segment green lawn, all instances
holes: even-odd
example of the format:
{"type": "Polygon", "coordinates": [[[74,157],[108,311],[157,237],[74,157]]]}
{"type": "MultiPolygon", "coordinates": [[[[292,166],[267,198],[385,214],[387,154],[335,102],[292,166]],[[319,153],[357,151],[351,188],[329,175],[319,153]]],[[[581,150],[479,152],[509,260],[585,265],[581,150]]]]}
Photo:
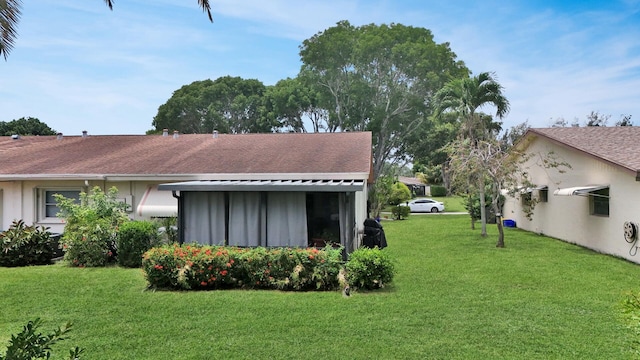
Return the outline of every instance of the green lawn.
{"type": "Polygon", "coordinates": [[[340,292],[292,292],[231,290],[202,292],[146,292],[142,271],[116,268],[85,269],[64,267],[60,265],[9,269],[0,267],[0,343],[6,344],[11,333],[15,333],[30,319],[41,317],[49,330],[70,320],[75,324],[69,338],[56,346],[58,359],[71,345],[85,348],[87,359],[475,359],[627,359],[632,357],[632,336],[619,320],[619,303],[628,290],[637,290],[640,266],[545,237],[506,228],[506,249],[494,248],[496,232],[491,226],[489,238],[479,238],[479,231],[469,231],[468,216],[412,216],[406,221],[384,222],[389,245],[386,250],[396,260],[398,272],[393,284],[382,291],[355,294],[346,299],[340,292]]]}
{"type": "Polygon", "coordinates": [[[463,204],[465,198],[458,196],[452,196],[448,197],[430,197],[437,201],[443,202],[445,206],[445,212],[467,212],[463,204]]]}

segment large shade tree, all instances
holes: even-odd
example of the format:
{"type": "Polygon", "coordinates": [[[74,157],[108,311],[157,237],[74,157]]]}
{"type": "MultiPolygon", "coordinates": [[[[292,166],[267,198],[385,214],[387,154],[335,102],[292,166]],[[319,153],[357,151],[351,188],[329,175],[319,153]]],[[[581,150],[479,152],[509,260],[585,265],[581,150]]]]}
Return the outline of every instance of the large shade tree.
{"type": "MultiPolygon", "coordinates": [[[[502,118],[509,112],[509,103],[503,93],[503,87],[497,81],[492,73],[484,72],[469,78],[452,80],[436,93],[436,114],[441,114],[445,112],[452,112],[461,120],[461,136],[468,139],[472,147],[480,141],[494,138],[496,134],[492,131],[494,125],[480,109],[486,106],[495,106],[495,117],[502,118]]],[[[482,172],[482,168],[478,167],[473,171],[467,172],[472,183],[477,183],[476,186],[480,199],[481,231],[482,236],[486,236],[485,180],[486,176],[482,172]]]]}
{"type": "Polygon", "coordinates": [[[239,77],[224,76],[213,81],[209,79],[201,81],[196,81],[175,91],[165,104],[160,106],[152,124],[157,132],[163,129],[175,130],[185,133],[209,133],[215,130],[221,133],[250,133],[271,132],[278,127],[277,123],[263,115],[263,97],[266,88],[263,83],[255,79],[243,79],[239,77]]]}
{"type": "Polygon", "coordinates": [[[328,117],[326,110],[318,106],[320,94],[312,88],[307,86],[298,78],[289,78],[278,81],[275,85],[267,87],[264,97],[265,111],[267,116],[272,123],[277,124],[280,129],[284,131],[305,132],[310,132],[331,131],[327,123],[328,117]],[[310,129],[307,125],[311,125],[310,129]]]}
{"type": "MultiPolygon", "coordinates": [[[[0,53],[6,60],[10,51],[13,49],[17,35],[17,26],[21,15],[22,7],[22,0],[0,0],[0,53]]],[[[199,5],[208,16],[210,21],[214,21],[210,9],[210,5],[208,0],[198,0],[199,5]]],[[[113,0],[104,0],[107,6],[111,9],[113,8],[113,0]]]]}
{"type": "Polygon", "coordinates": [[[385,162],[403,159],[406,154],[405,144],[410,134],[421,126],[432,111],[432,97],[444,84],[453,79],[468,77],[469,71],[450,49],[448,43],[437,44],[429,30],[400,24],[378,25],[373,24],[356,27],[344,20],[335,26],[325,30],[304,41],[300,48],[300,54],[303,65],[300,77],[320,94],[321,106],[328,111],[328,126],[339,131],[371,131],[373,135],[374,177],[381,174],[385,162]]]}
{"type": "Polygon", "coordinates": [[[46,124],[40,121],[39,119],[31,117],[22,117],[22,118],[6,122],[4,121],[0,121],[0,136],[23,135],[55,135],[56,131],[51,128],[46,124]]]}

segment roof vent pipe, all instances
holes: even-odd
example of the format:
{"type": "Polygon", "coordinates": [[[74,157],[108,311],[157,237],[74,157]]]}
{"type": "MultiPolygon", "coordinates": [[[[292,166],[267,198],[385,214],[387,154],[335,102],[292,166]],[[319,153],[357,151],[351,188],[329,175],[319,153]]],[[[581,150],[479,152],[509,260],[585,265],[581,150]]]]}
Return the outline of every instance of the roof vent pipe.
{"type": "Polygon", "coordinates": [[[56,138],[58,140],[62,140],[63,138],[63,134],[64,133],[61,132],[57,133],[56,138]]]}
{"type": "Polygon", "coordinates": [[[84,138],[88,137],[88,132],[85,130],[83,130],[82,133],[82,138],[84,138]]]}
{"type": "Polygon", "coordinates": [[[163,137],[167,137],[168,135],[168,129],[166,128],[164,128],[162,134],[163,137]]]}
{"type": "Polygon", "coordinates": [[[218,132],[219,131],[215,130],[213,132],[213,138],[218,138],[218,132]]]}
{"type": "Polygon", "coordinates": [[[179,137],[179,133],[176,129],[173,133],[173,138],[176,139],[179,137]]]}

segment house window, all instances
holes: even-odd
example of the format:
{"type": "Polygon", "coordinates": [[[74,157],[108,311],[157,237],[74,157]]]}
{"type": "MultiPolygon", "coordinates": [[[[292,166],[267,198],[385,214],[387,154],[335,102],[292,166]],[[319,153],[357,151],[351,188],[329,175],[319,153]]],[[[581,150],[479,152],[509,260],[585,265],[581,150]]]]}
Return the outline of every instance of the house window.
{"type": "Polygon", "coordinates": [[[589,193],[591,215],[602,216],[609,216],[609,188],[606,188],[598,190],[589,193]]]}
{"type": "Polygon", "coordinates": [[[57,205],[54,195],[59,194],[67,198],[73,199],[79,202],[80,198],[80,190],[68,189],[47,189],[42,191],[42,195],[43,203],[41,209],[41,218],[55,218],[60,210],[60,209],[57,205]]]}
{"type": "Polygon", "coordinates": [[[546,189],[540,189],[539,192],[539,201],[542,202],[548,202],[548,188],[546,189]]]}

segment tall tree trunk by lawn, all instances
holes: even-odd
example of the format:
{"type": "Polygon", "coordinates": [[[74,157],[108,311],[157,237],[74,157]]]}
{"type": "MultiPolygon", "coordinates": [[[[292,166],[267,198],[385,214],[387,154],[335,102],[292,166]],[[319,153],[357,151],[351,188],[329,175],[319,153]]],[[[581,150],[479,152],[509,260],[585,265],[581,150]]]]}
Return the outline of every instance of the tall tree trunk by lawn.
{"type": "Polygon", "coordinates": [[[481,234],[482,238],[487,236],[487,232],[486,221],[487,221],[486,210],[485,189],[484,178],[481,178],[478,185],[479,189],[480,205],[480,212],[481,230],[481,234]]]}

